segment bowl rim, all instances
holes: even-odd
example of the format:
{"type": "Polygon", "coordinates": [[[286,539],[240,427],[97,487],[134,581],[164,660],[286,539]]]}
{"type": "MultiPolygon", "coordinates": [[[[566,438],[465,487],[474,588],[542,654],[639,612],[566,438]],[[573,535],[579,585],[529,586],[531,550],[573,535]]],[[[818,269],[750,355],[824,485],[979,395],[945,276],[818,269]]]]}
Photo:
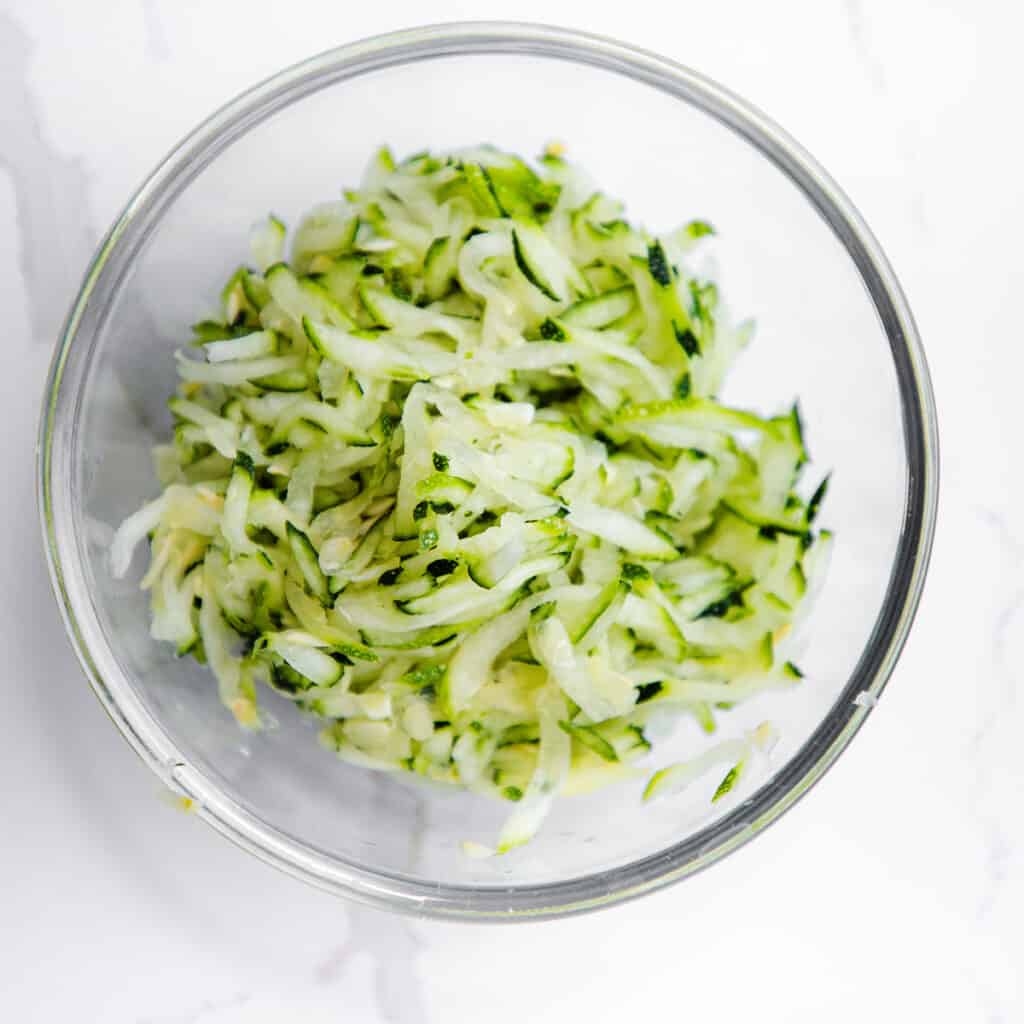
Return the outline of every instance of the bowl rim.
{"type": "MultiPolygon", "coordinates": [[[[391,32],[336,47],[277,73],[224,105],[175,146],[127,203],[96,252],[61,333],[45,387],[37,451],[37,496],[50,577],[64,623],[78,658],[101,704],[135,751],[166,784],[194,800],[199,816],[243,849],[290,874],[322,888],[374,906],[432,917],[476,921],[550,918],[596,909],[632,899],[690,876],[743,845],[792,807],[825,773],[854,736],[881,694],[903,647],[920,600],[934,535],[938,496],[938,441],[935,402],[920,337],[896,274],[858,211],[823,168],[789,135],[755,107],[699,73],[659,55],[601,36],[553,26],[514,22],[453,22],[391,32]],[[76,435],[81,404],[81,378],[67,387],[64,375],[74,343],[96,316],[93,306],[116,292],[127,267],[168,204],[223,150],[256,124],[295,101],[329,85],[376,70],[445,57],[497,54],[525,55],[584,64],[645,83],[703,111],[755,147],[798,187],[840,241],[859,273],[889,341],[899,385],[907,473],[904,518],[886,594],[867,647],[833,707],[801,749],[765,785],[722,818],[669,848],[624,865],[554,883],[502,887],[434,884],[367,869],[321,851],[275,829],[233,801],[215,783],[188,762],[139,699],[107,648],[78,555],[67,493],[72,445],[54,443],[76,435]]],[[[93,350],[90,343],[79,377],[87,375],[93,350]]]]}

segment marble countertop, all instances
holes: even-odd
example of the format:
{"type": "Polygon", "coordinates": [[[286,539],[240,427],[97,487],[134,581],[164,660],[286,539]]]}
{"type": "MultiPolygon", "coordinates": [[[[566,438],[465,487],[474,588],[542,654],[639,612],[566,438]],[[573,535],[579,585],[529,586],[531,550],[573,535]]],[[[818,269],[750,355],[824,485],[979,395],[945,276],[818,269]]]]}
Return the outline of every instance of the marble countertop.
{"type": "MultiPolygon", "coordinates": [[[[757,101],[814,152],[859,205],[899,271],[925,340],[940,408],[944,494],[930,579],[915,629],[881,706],[827,778],[778,825],[714,869],[665,892],[595,916],[541,925],[497,928],[414,921],[347,905],[266,868],[163,800],[160,785],[110,727],[63,638],[38,539],[32,459],[40,394],[56,331],[99,235],[150,168],[195,122],[246,85],[329,44],[423,21],[424,7],[405,0],[376,5],[107,0],[101,5],[38,0],[0,2],[0,286],[9,368],[0,378],[0,405],[8,469],[2,503],[0,617],[6,667],[0,731],[6,778],[0,789],[0,1017],[21,1022],[76,1019],[114,1024],[234,1024],[238,1022],[556,1022],[567,1018],[803,1022],[919,1021],[1005,1022],[1024,1020],[1024,701],[1018,688],[1024,652],[1024,486],[1009,439],[1019,437],[1024,153],[1018,125],[1024,70],[1018,50],[1024,15],[998,3],[864,2],[609,5],[519,0],[515,16],[583,26],[665,52],[757,101]]],[[[430,20],[499,17],[509,9],[489,0],[446,0],[429,8],[430,20]]]]}

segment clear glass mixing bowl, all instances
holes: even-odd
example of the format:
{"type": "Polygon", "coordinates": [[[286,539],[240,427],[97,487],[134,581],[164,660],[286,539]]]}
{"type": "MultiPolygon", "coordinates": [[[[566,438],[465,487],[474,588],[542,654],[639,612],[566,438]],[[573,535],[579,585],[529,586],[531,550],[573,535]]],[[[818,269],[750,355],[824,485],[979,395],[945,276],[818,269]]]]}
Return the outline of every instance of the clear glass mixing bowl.
{"type": "MultiPolygon", "coordinates": [[[[395,909],[466,919],[552,916],[607,905],[663,886],[708,865],[760,832],[807,791],[851,740],[892,671],[921,592],[935,519],[937,480],[935,413],[923,353],[909,309],[886,259],[855,209],[812,158],[760,112],[691,70],[615,42],[558,29],[512,24],[461,24],[412,30],[344,46],[277,75],[220,110],[177,147],[134,196],[100,248],[69,318],[53,364],[41,427],[40,500],[53,580],[70,635],[96,693],[129,743],[170,786],[194,799],[202,817],[229,838],[270,863],[329,890],[395,909]],[[823,520],[838,536],[832,570],[815,611],[804,686],[785,695],[770,695],[721,717],[724,736],[770,716],[782,732],[771,766],[728,801],[709,804],[706,791],[642,806],[634,785],[561,800],[538,838],[520,853],[474,862],[459,851],[462,839],[491,839],[506,809],[473,796],[428,788],[340,763],[316,744],[313,723],[266,695],[280,727],[250,736],[220,706],[208,672],[149,638],[147,602],[137,589],[141,555],[129,580],[112,580],[105,555],[113,526],[156,491],[149,446],[171,428],[165,401],[176,381],[172,353],[214,300],[218,283],[244,257],[248,226],[271,210],[288,219],[355,180],[372,148],[386,140],[398,154],[488,141],[530,155],[555,138],[642,222],[661,230],[698,216],[717,225],[716,258],[730,307],[758,319],[757,337],[730,379],[724,398],[768,411],[800,398],[815,471],[835,471],[823,520]]],[[[658,749],[660,764],[704,741],[683,729],[658,749]]]]}

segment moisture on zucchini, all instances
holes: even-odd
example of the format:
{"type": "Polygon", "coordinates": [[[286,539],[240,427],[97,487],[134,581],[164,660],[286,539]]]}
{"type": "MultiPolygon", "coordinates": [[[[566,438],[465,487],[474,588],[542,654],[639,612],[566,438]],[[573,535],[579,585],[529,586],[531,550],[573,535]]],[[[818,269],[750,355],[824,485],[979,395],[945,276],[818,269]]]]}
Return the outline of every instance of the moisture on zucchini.
{"type": "MultiPolygon", "coordinates": [[[[655,716],[689,717],[708,733],[726,708],[768,689],[806,685],[791,658],[833,541],[816,523],[829,478],[808,493],[799,478],[808,458],[797,408],[771,417],[729,406],[718,399],[728,369],[750,338],[750,325],[733,323],[716,284],[696,273],[694,256],[715,232],[704,220],[658,236],[626,221],[622,205],[595,188],[583,171],[551,152],[536,164],[486,146],[396,161],[386,148],[376,151],[359,186],[311,210],[292,230],[272,216],[251,232],[250,264],[231,272],[216,313],[198,321],[178,361],[180,385],[169,403],[174,435],[155,452],[162,494],[125,520],[112,543],[112,569],[124,576],[139,542],[149,537],[150,562],[141,584],[150,593],[153,637],[209,665],[224,703],[246,728],[260,728],[262,695],[269,689],[321,721],[321,743],[355,765],[406,772],[514,804],[495,851],[510,851],[533,837],[557,796],[633,777],[652,747],[644,731],[655,716]]],[[[644,795],[675,791],[712,767],[729,768],[712,797],[718,801],[743,784],[750,760],[768,745],[765,728],[655,772],[644,795]]]]}

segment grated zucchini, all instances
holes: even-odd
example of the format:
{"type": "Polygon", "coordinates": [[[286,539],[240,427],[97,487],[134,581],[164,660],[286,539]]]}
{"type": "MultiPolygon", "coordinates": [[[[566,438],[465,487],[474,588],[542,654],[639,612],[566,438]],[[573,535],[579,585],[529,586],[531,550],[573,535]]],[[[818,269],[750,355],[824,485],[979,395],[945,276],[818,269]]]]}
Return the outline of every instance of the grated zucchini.
{"type": "MultiPolygon", "coordinates": [[[[139,542],[150,537],[150,565],[142,584],[150,592],[153,637],[208,663],[225,704],[246,728],[260,728],[259,683],[320,718],[322,744],[357,766],[415,774],[515,804],[494,851],[472,843],[473,854],[510,851],[533,837],[557,796],[633,778],[652,747],[643,730],[653,716],[690,715],[709,732],[724,709],[766,690],[803,685],[792,639],[827,566],[832,535],[815,527],[830,478],[805,498],[798,486],[808,455],[798,409],[771,416],[729,407],[717,398],[725,373],[749,338],[750,326],[731,324],[715,283],[692,274],[688,256],[714,230],[703,220],[658,237],[627,222],[621,204],[594,190],[583,173],[552,152],[537,167],[487,146],[436,156],[423,152],[398,163],[385,147],[375,153],[358,188],[309,211],[292,234],[273,216],[252,229],[250,264],[230,275],[218,313],[196,323],[187,353],[179,351],[174,440],[155,452],[164,492],[122,523],[111,548],[112,572],[125,576],[139,542]]],[[[751,757],[771,745],[765,726],[653,774],[646,798],[678,790],[716,765],[729,764],[713,800],[741,786],[751,757]]]]}

